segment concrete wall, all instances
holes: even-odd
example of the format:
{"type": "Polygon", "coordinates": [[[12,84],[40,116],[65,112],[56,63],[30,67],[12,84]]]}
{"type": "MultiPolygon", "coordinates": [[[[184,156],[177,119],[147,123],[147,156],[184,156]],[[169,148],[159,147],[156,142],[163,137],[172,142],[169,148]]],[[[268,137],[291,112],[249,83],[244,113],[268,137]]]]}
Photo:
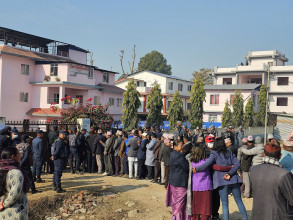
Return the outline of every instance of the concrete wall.
{"type": "Polygon", "coordinates": [[[273,74],[271,75],[274,77],[270,77],[270,92],[283,92],[285,93],[289,91],[292,91],[293,87],[293,72],[292,70],[292,74],[281,73],[273,74]],[[278,85],[278,77],[288,77],[289,79],[289,84],[287,85],[278,85]]]}
{"type": "Polygon", "coordinates": [[[269,95],[270,107],[270,111],[273,112],[281,112],[292,113],[293,103],[293,94],[272,94],[274,95],[269,95]],[[288,106],[277,106],[277,97],[283,97],[288,98],[288,106]]]}
{"type": "Polygon", "coordinates": [[[73,60],[83,64],[87,64],[87,53],[86,53],[79,51],[69,49],[69,58],[73,60]]]}
{"type": "Polygon", "coordinates": [[[216,85],[223,85],[223,78],[232,78],[232,84],[237,84],[236,79],[236,75],[217,75],[216,81],[216,85]]]}

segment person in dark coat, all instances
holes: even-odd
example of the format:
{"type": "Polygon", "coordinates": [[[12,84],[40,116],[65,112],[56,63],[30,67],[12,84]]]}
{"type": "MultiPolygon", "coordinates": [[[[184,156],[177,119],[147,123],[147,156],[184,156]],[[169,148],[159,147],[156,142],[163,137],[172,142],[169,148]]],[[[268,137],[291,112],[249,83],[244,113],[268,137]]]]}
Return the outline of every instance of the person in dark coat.
{"type": "Polygon", "coordinates": [[[72,134],[70,134],[68,139],[69,141],[69,145],[71,156],[70,154],[69,163],[71,168],[71,172],[72,174],[76,172],[77,174],[81,174],[80,169],[80,157],[79,150],[80,142],[79,133],[76,127],[75,126],[72,130],[72,134]],[[75,171],[73,168],[73,158],[75,158],[75,171]]]}
{"type": "Polygon", "coordinates": [[[155,162],[154,171],[154,180],[152,182],[156,183],[160,183],[161,173],[161,167],[159,157],[160,150],[163,142],[161,139],[162,136],[159,132],[157,135],[157,142],[155,146],[153,152],[154,150],[154,164],[155,162]]]}
{"type": "Polygon", "coordinates": [[[92,154],[96,157],[96,161],[98,169],[98,173],[101,174],[103,173],[104,169],[104,147],[100,142],[104,143],[106,142],[106,138],[107,137],[103,136],[102,131],[101,129],[98,129],[97,135],[94,141],[93,145],[93,149],[92,154]]]}
{"type": "Polygon", "coordinates": [[[226,146],[229,152],[230,150],[234,155],[236,158],[238,154],[238,147],[237,147],[233,145],[231,139],[229,138],[227,138],[223,141],[225,141],[226,146]]]}
{"type": "Polygon", "coordinates": [[[162,148],[160,152],[160,157],[159,155],[160,160],[164,163],[165,173],[165,181],[164,185],[167,190],[167,188],[169,179],[170,169],[170,157],[173,150],[171,145],[171,141],[168,134],[164,134],[165,136],[164,144],[162,144],[162,148]]]}
{"type": "Polygon", "coordinates": [[[133,166],[134,168],[134,178],[137,178],[138,176],[138,161],[137,156],[139,145],[140,138],[138,136],[138,132],[139,131],[135,130],[132,132],[134,136],[131,138],[129,140],[126,145],[126,147],[129,147],[128,154],[129,175],[129,178],[133,178],[133,166]]]}
{"type": "Polygon", "coordinates": [[[139,144],[139,147],[137,155],[138,161],[138,178],[141,179],[145,179],[145,178],[147,174],[147,169],[145,164],[146,156],[146,146],[149,142],[149,140],[147,138],[147,133],[145,132],[143,133],[142,134],[142,139],[139,144]]]}
{"type": "Polygon", "coordinates": [[[89,133],[86,137],[86,143],[87,161],[87,172],[90,173],[94,173],[96,165],[96,159],[95,155],[92,154],[94,146],[94,142],[96,138],[94,127],[91,127],[89,133]]]}
{"type": "Polygon", "coordinates": [[[106,136],[107,139],[105,143],[101,140],[100,142],[104,147],[104,157],[105,169],[105,173],[102,174],[104,175],[112,175],[114,174],[113,169],[113,154],[114,150],[113,149],[116,138],[116,136],[111,134],[113,133],[110,131],[108,131],[105,136],[106,136]]]}
{"type": "Polygon", "coordinates": [[[80,157],[80,161],[82,165],[82,169],[84,173],[86,169],[87,158],[86,141],[86,136],[85,138],[86,130],[87,129],[82,129],[79,135],[80,142],[79,149],[78,147],[80,157]]]}
{"type": "Polygon", "coordinates": [[[41,183],[45,182],[45,181],[41,179],[42,166],[43,166],[44,158],[44,154],[43,135],[43,131],[41,130],[37,130],[37,137],[33,140],[32,144],[33,156],[33,176],[37,183],[41,183]]]}
{"type": "Polygon", "coordinates": [[[30,160],[31,146],[28,142],[29,138],[30,139],[28,135],[24,134],[21,137],[21,143],[16,145],[16,147],[18,150],[20,154],[20,166],[28,177],[29,185],[31,189],[31,193],[34,194],[42,191],[36,190],[30,165],[30,160]]]}
{"type": "Polygon", "coordinates": [[[21,143],[21,141],[18,135],[18,130],[15,128],[11,130],[11,136],[12,142],[12,146],[15,147],[16,145],[21,143]]]}
{"type": "MultiPolygon", "coordinates": [[[[48,134],[48,140],[49,152],[50,156],[52,156],[51,153],[51,147],[53,143],[58,137],[59,133],[58,135],[58,127],[57,125],[53,125],[53,130],[51,130],[48,134]]],[[[54,171],[54,164],[52,160],[50,160],[52,159],[48,160],[48,164],[50,171],[49,171],[52,175],[54,171]]]]}
{"type": "Polygon", "coordinates": [[[184,137],[183,135],[183,143],[184,143],[183,147],[182,154],[185,156],[190,153],[191,153],[191,150],[193,146],[192,145],[192,141],[191,143],[190,136],[189,138],[186,134],[184,137]]]}
{"type": "Polygon", "coordinates": [[[123,140],[122,135],[123,134],[121,130],[117,130],[116,135],[118,137],[115,141],[114,146],[114,154],[115,170],[115,175],[118,176],[119,176],[119,173],[121,169],[121,168],[120,164],[121,166],[120,155],[119,157],[120,152],[121,144],[123,140]]]}
{"type": "Polygon", "coordinates": [[[9,139],[7,135],[7,130],[3,129],[1,130],[0,131],[0,156],[1,154],[3,149],[9,146],[9,139]]]}
{"type": "Polygon", "coordinates": [[[65,190],[63,190],[61,186],[61,180],[64,164],[66,162],[67,154],[66,145],[64,142],[64,141],[66,137],[66,133],[64,130],[60,130],[62,131],[59,131],[59,136],[57,140],[55,142],[55,149],[52,156],[54,161],[54,166],[53,185],[53,190],[57,192],[58,193],[63,193],[67,191],[65,190]]]}
{"type": "Polygon", "coordinates": [[[253,197],[252,220],[259,220],[263,219],[268,220],[293,220],[293,174],[283,168],[279,162],[279,160],[281,157],[281,147],[273,143],[267,143],[264,149],[264,153],[263,164],[251,167],[250,172],[250,178],[252,185],[253,197]]]}

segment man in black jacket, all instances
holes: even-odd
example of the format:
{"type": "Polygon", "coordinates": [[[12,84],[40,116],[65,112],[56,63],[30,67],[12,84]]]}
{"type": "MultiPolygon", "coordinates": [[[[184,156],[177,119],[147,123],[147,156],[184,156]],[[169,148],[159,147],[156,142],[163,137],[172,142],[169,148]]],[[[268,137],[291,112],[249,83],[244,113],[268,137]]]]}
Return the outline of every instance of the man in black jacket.
{"type": "MultiPolygon", "coordinates": [[[[50,157],[52,156],[51,153],[51,147],[54,142],[58,137],[59,133],[58,135],[58,127],[57,125],[53,125],[53,130],[50,131],[48,135],[48,139],[49,151],[50,157]]],[[[54,171],[54,164],[52,160],[50,159],[46,162],[48,162],[48,164],[50,171],[49,171],[52,175],[54,171]]]]}
{"type": "Polygon", "coordinates": [[[91,127],[90,130],[89,134],[86,137],[86,143],[87,161],[87,172],[89,173],[93,173],[95,168],[96,161],[95,159],[95,155],[92,154],[94,146],[94,142],[96,137],[94,127],[91,127]]]}
{"type": "Polygon", "coordinates": [[[104,144],[106,140],[105,136],[103,136],[102,131],[101,129],[98,129],[96,138],[95,139],[93,145],[92,155],[96,157],[96,161],[98,169],[98,173],[101,174],[103,173],[104,169],[104,147],[100,142],[101,140],[104,144]]]}

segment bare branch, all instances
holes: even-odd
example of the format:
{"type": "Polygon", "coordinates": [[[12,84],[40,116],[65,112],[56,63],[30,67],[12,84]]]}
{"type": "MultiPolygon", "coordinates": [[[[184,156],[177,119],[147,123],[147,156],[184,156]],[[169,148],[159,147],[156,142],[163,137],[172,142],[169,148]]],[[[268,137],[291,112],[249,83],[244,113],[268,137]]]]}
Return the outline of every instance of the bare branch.
{"type": "Polygon", "coordinates": [[[135,51],[136,47],[135,43],[133,49],[132,63],[131,72],[132,74],[134,72],[134,68],[136,55],[135,51]]]}
{"type": "Polygon", "coordinates": [[[120,61],[123,74],[125,74],[124,68],[123,65],[124,51],[125,50],[121,50],[121,55],[119,55],[120,57],[120,61]]]}

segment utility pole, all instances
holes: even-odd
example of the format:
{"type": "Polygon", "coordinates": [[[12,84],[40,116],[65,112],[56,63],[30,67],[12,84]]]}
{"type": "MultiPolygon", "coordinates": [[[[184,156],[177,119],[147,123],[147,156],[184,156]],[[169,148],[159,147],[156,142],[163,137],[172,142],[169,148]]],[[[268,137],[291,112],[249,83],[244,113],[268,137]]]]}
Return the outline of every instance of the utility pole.
{"type": "Polygon", "coordinates": [[[267,139],[267,131],[268,115],[268,110],[269,94],[269,88],[270,72],[270,63],[268,63],[268,72],[267,81],[266,90],[267,88],[266,94],[267,92],[266,97],[266,105],[265,120],[265,125],[264,140],[264,145],[266,145],[267,139]]]}

